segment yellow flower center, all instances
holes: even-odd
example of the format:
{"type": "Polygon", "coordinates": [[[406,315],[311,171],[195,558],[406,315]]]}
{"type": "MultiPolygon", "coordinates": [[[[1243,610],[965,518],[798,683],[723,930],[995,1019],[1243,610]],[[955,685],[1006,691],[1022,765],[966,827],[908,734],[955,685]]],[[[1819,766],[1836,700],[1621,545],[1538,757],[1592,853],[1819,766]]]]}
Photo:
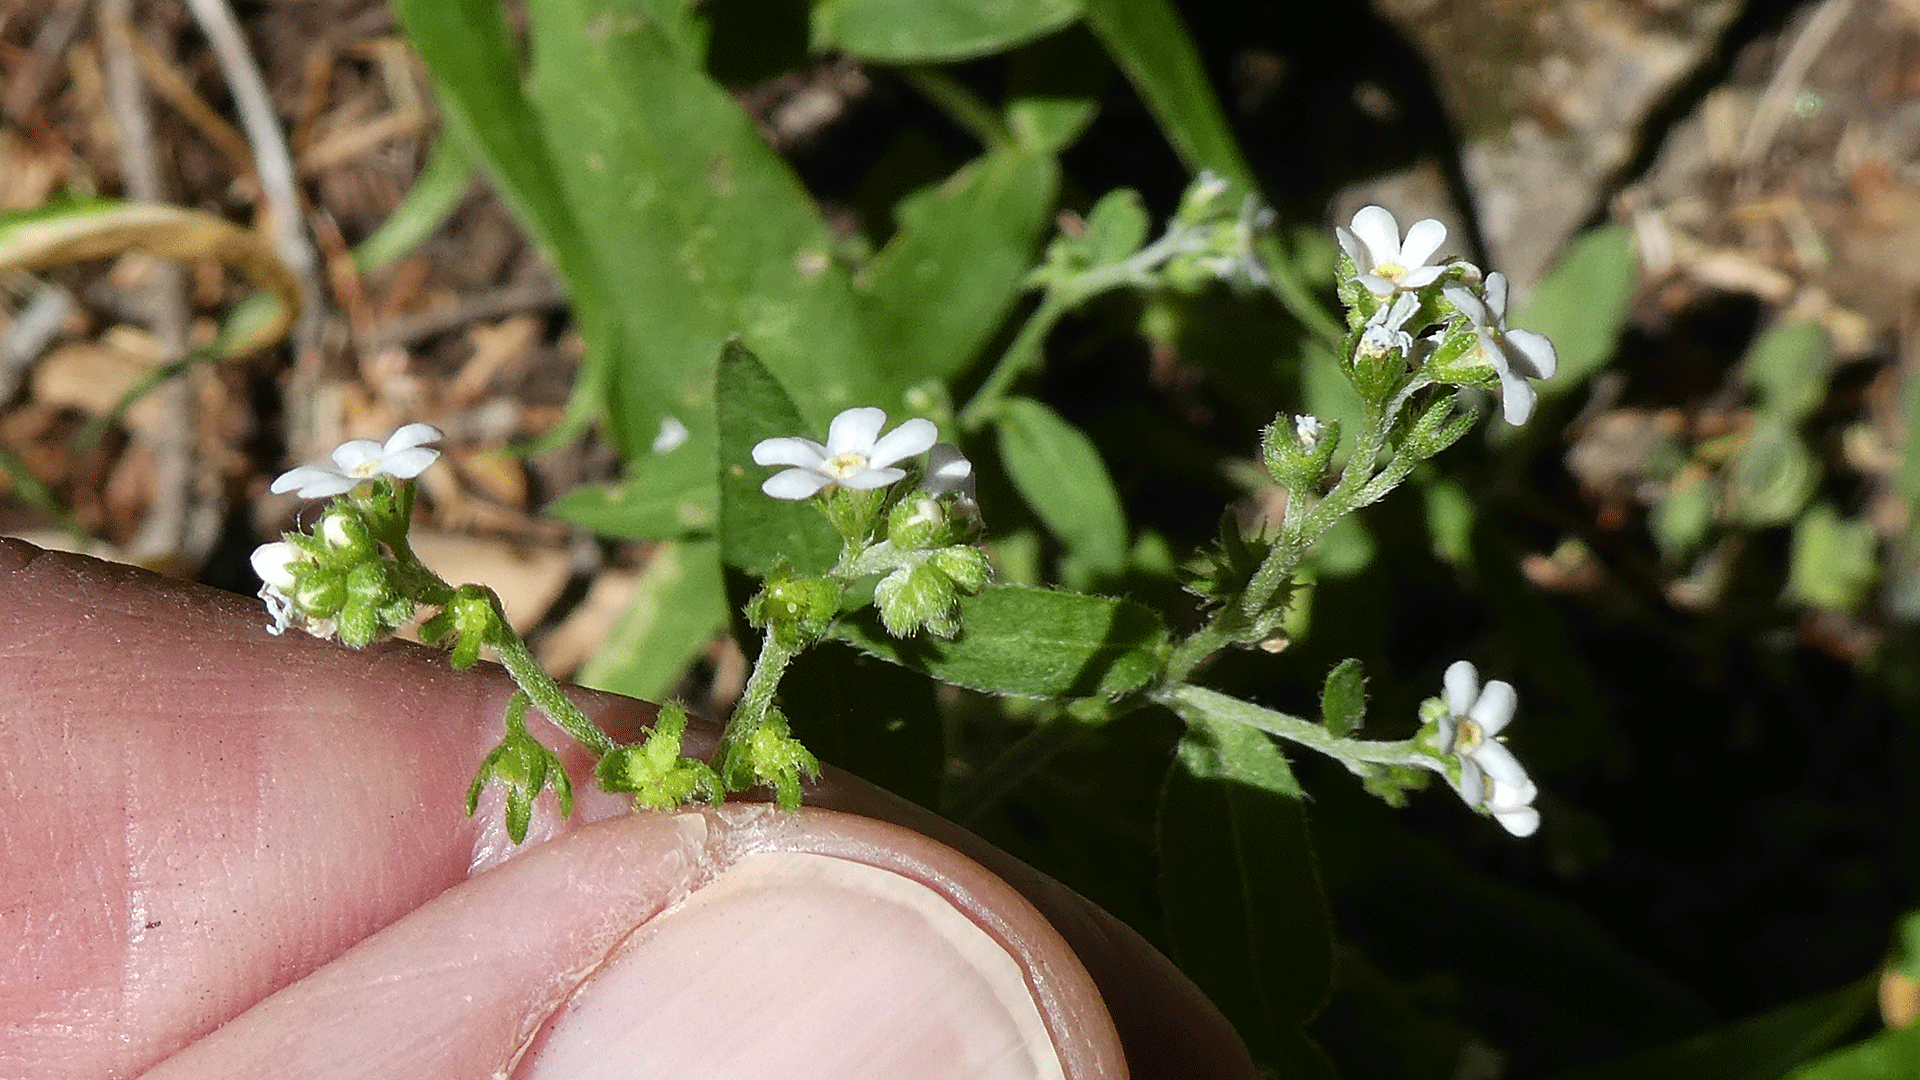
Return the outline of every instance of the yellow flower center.
{"type": "Polygon", "coordinates": [[[868,458],[863,454],[855,452],[846,452],[830,458],[823,464],[822,470],[838,479],[845,479],[866,470],[868,466],[868,458]]]}

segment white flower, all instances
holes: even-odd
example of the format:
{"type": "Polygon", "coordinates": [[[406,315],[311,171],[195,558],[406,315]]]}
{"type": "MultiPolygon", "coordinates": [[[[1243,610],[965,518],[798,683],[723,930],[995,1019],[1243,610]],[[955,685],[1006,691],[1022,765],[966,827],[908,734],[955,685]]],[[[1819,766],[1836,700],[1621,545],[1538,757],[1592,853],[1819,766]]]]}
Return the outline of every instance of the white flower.
{"type": "Polygon", "coordinates": [[[689,429],[675,417],[667,416],[662,419],[659,430],[651,445],[652,451],[657,454],[664,454],[676,449],[686,443],[690,436],[689,429]]]}
{"type": "Polygon", "coordinates": [[[1293,426],[1296,438],[1304,452],[1311,452],[1316,449],[1326,426],[1317,416],[1303,414],[1294,416],[1293,426]]]}
{"type": "Polygon", "coordinates": [[[1481,353],[1495,368],[1500,379],[1504,419],[1511,425],[1520,426],[1530,417],[1537,400],[1537,393],[1527,380],[1549,378],[1557,371],[1557,354],[1549,339],[1539,333],[1505,327],[1509,283],[1503,274],[1495,272],[1486,276],[1484,303],[1471,289],[1457,285],[1446,286],[1444,296],[1471,322],[1479,337],[1481,353]]]}
{"type": "Polygon", "coordinates": [[[752,459],[761,466],[793,466],[767,479],[761,487],[768,496],[788,500],[806,499],[830,485],[861,490],[882,488],[905,477],[905,470],[890,467],[896,462],[931,449],[937,437],[937,427],[930,421],[918,418],[907,420],[883,437],[879,434],[887,419],[884,411],[873,407],[848,408],[832,420],[825,445],[800,437],[769,438],[753,446],[752,459]]]}
{"type": "Polygon", "coordinates": [[[959,493],[961,505],[970,505],[974,502],[975,482],[973,466],[957,447],[948,443],[937,443],[930,448],[927,472],[923,483],[927,493],[937,498],[948,493],[959,493]]]}
{"type": "Polygon", "coordinates": [[[1444,272],[1444,266],[1427,264],[1447,235],[1446,227],[1435,219],[1423,219],[1410,227],[1403,243],[1396,220],[1390,212],[1380,206],[1368,206],[1357,212],[1352,221],[1351,229],[1336,227],[1338,242],[1355,264],[1356,280],[1371,293],[1385,297],[1399,291],[1419,289],[1431,284],[1444,272]]]}
{"type": "Polygon", "coordinates": [[[250,560],[253,568],[264,584],[257,594],[266,605],[273,621],[266,627],[271,634],[280,635],[291,627],[299,627],[316,637],[330,638],[336,629],[334,619],[311,620],[300,612],[290,595],[296,584],[291,565],[309,557],[292,543],[280,541],[262,545],[253,552],[250,560]]]}
{"type": "Polygon", "coordinates": [[[1511,834],[1525,838],[1537,830],[1540,820],[1539,813],[1532,805],[1538,791],[1516,758],[1495,736],[1509,724],[1517,706],[1517,696],[1512,685],[1495,679],[1481,689],[1476,667],[1464,659],[1449,666],[1444,676],[1446,715],[1439,720],[1440,752],[1458,755],[1461,772],[1459,794],[1469,806],[1486,808],[1511,834]]]}
{"type": "Polygon", "coordinates": [[[302,498],[311,499],[328,497],[345,493],[364,481],[383,475],[401,479],[413,479],[436,461],[441,451],[424,446],[444,437],[438,429],[424,422],[403,426],[382,444],[366,439],[357,439],[344,443],[332,452],[332,465],[309,465],[297,467],[279,476],[269,489],[276,494],[294,491],[302,498]]]}

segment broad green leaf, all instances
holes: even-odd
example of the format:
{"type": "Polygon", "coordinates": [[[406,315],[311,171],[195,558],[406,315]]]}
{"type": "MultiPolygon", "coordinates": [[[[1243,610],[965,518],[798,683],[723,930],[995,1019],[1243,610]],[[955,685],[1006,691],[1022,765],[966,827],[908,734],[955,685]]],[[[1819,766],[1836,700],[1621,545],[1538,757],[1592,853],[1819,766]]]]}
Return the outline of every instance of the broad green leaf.
{"type": "Polygon", "coordinates": [[[1054,535],[1095,574],[1113,574],[1123,570],[1128,547],[1128,533],[1119,498],[1101,457],[1089,438],[1044,405],[1031,399],[1011,398],[1002,404],[997,418],[1000,453],[1009,474],[1024,499],[1054,535]]]}
{"type": "Polygon", "coordinates": [[[1859,609],[1879,575],[1879,539],[1872,522],[1863,518],[1842,519],[1832,507],[1823,503],[1810,508],[1794,526],[1787,593],[1794,598],[1820,608],[1843,613],[1859,609]]]}
{"type": "Polygon", "coordinates": [[[715,380],[717,387],[719,446],[719,535],[721,564],[763,577],[778,556],[786,556],[800,574],[819,574],[832,565],[841,546],[838,534],[811,502],[781,501],[761,492],[761,483],[774,472],[751,462],[751,448],[762,439],[785,436],[820,437],[803,420],[780,382],[737,340],[725,344],[715,380]]]}
{"type": "Polygon", "coordinates": [[[918,63],[968,59],[1002,51],[1066,25],[1081,13],[1079,0],[814,0],[812,41],[816,50],[835,49],[866,59],[892,63],[918,63]]]}
{"type": "MultiPolygon", "coordinates": [[[[1862,980],[1678,1042],[1601,1065],[1563,1074],[1558,1080],[1774,1080],[1835,1044],[1872,1010],[1876,994],[1871,980],[1862,980]]],[[[1838,1080],[1848,1074],[1836,1074],[1819,1080],[1838,1080]]],[[[1892,1075],[1911,1077],[1911,1071],[1892,1075]]]]}
{"type": "Polygon", "coordinates": [[[1329,672],[1322,690],[1322,717],[1324,725],[1337,736],[1345,736],[1359,729],[1365,717],[1366,701],[1364,667],[1357,658],[1347,658],[1329,672]]]}
{"type": "Polygon", "coordinates": [[[546,509],[547,514],[609,536],[628,538],[664,538],[709,534],[715,530],[715,456],[712,443],[689,442],[667,453],[648,453],[627,461],[625,477],[617,483],[588,485],[570,491],[546,509]]]}
{"type": "Polygon", "coordinates": [[[1057,153],[1075,142],[1097,115],[1100,99],[1111,80],[1112,66],[1096,41],[1081,28],[1073,28],[1034,43],[1013,53],[1005,109],[1008,129],[1023,146],[1039,152],[1057,153]]]}
{"type": "Polygon", "coordinates": [[[1545,334],[1553,343],[1559,359],[1557,374],[1542,385],[1544,393],[1557,393],[1577,386],[1610,359],[1626,322],[1640,272],[1630,230],[1620,226],[1603,226],[1576,238],[1548,271],[1525,304],[1511,313],[1510,324],[1545,334]]]}
{"type": "Polygon", "coordinates": [[[1726,470],[1726,516],[1734,522],[1753,527],[1779,525],[1795,519],[1817,487],[1822,469],[1817,459],[1785,421],[1763,414],[1726,470]]]}
{"type": "Polygon", "coordinates": [[[1247,190],[1258,190],[1251,170],[1243,157],[1201,63],[1195,44],[1169,0],[1086,0],[1086,20],[1159,123],[1181,160],[1194,172],[1210,169],[1247,190]]]}
{"type": "Polygon", "coordinates": [[[1797,425],[1826,399],[1832,352],[1825,328],[1815,322],[1789,322],[1772,327],[1753,344],[1747,355],[1745,377],[1760,397],[1760,410],[1797,425]]]}
{"type": "Polygon", "coordinates": [[[1117,697],[1145,686],[1156,674],[1169,647],[1166,630],[1153,610],[1129,601],[1014,585],[995,585],[960,602],[962,634],[952,642],[923,637],[899,641],[886,633],[869,611],[837,623],[832,635],[870,654],[924,672],[949,683],[1000,695],[1047,698],[1100,696],[1117,697]]]}
{"type": "Polygon", "coordinates": [[[1289,1076],[1331,1075],[1330,1068],[1301,1029],[1327,999],[1332,973],[1331,926],[1303,806],[1305,797],[1280,750],[1267,735],[1243,725],[1201,719],[1191,722],[1165,780],[1157,826],[1161,869],[1160,893],[1174,959],[1235,1025],[1257,1059],[1289,1076]]]}
{"type": "Polygon", "coordinates": [[[945,735],[936,694],[937,685],[923,675],[837,645],[809,650],[794,662],[781,682],[780,699],[795,736],[822,760],[849,771],[874,784],[931,809],[939,804],[945,757],[945,735]]]}
{"type": "Polygon", "coordinates": [[[689,666],[726,627],[727,611],[716,541],[711,538],[664,543],[652,552],[627,608],[597,652],[582,667],[575,679],[582,685],[658,702],[676,686],[689,666]]]}
{"type": "Polygon", "coordinates": [[[1123,261],[1139,249],[1147,237],[1150,221],[1139,194],[1131,189],[1121,188],[1109,192],[1099,200],[1088,214],[1083,235],[1071,241],[1070,250],[1088,267],[1099,267],[1123,261]]]}
{"type": "Polygon", "coordinates": [[[697,36],[612,0],[535,0],[530,6],[535,74],[528,94],[555,153],[555,166],[577,220],[589,223],[594,267],[622,318],[621,364],[611,375],[612,429],[626,457],[637,457],[648,448],[662,414],[679,416],[699,440],[713,413],[712,356],[736,333],[788,387],[803,418],[822,429],[832,414],[850,405],[891,404],[911,378],[892,371],[888,357],[870,350],[847,272],[833,260],[833,239],[804,189],[734,100],[704,72],[697,36]]]}
{"type": "Polygon", "coordinates": [[[1053,157],[1018,150],[991,151],[944,182],[902,200],[897,209],[898,232],[861,277],[863,308],[877,344],[893,358],[901,380],[950,379],[975,358],[1011,306],[1054,207],[1059,171],[1053,157]]]}
{"type": "Polygon", "coordinates": [[[1903,1028],[1883,1031],[1863,1041],[1795,1071],[1787,1080],[1908,1080],[1920,1074],[1920,1025],[1910,1025],[1903,1028]]]}

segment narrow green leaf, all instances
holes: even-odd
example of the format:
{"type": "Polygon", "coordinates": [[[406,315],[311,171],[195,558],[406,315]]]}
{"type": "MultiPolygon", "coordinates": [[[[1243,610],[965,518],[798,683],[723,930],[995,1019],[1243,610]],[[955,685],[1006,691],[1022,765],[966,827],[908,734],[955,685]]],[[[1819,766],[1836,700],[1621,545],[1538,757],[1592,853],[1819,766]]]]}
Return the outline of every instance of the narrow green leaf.
{"type": "Polygon", "coordinates": [[[1365,678],[1363,666],[1357,658],[1349,658],[1342,661],[1330,671],[1324,683],[1322,695],[1322,709],[1323,723],[1334,735],[1343,737],[1359,729],[1364,719],[1366,707],[1365,678]]]}
{"type": "Polygon", "coordinates": [[[780,381],[739,340],[728,341],[723,348],[716,377],[719,442],[719,536],[722,565],[763,577],[779,555],[787,557],[800,574],[820,574],[833,564],[841,545],[837,532],[811,503],[775,499],[761,492],[761,483],[774,472],[751,462],[752,446],[766,438],[788,436],[819,437],[805,423],[780,381]]]}
{"type": "Polygon", "coordinates": [[[1554,344],[1559,362],[1556,375],[1541,386],[1545,393],[1557,393],[1579,385],[1610,359],[1624,326],[1639,278],[1639,266],[1630,230],[1621,226],[1603,226],[1577,237],[1553,265],[1524,305],[1511,314],[1510,324],[1545,334],[1554,344]]]}
{"type": "Polygon", "coordinates": [[[1279,748],[1264,734],[1244,725],[1192,720],[1166,777],[1157,826],[1161,868],[1160,892],[1174,959],[1231,1019],[1257,1059],[1271,1067],[1289,1065],[1286,1075],[1331,1075],[1331,1069],[1301,1030],[1326,1000],[1333,970],[1331,926],[1304,810],[1304,796],[1279,748]]]}
{"type": "Polygon", "coordinates": [[[1251,191],[1258,188],[1209,83],[1196,47],[1170,0],[1087,0],[1086,20],[1160,124],[1181,160],[1194,172],[1207,168],[1251,191]]]}
{"type": "Polygon", "coordinates": [[[1040,152],[1057,153],[1075,142],[1097,115],[1100,100],[1112,78],[1112,65],[1097,43],[1084,29],[1074,28],[1038,41],[1013,53],[1005,109],[1008,127],[1020,144],[1040,152]]]}
{"type": "Polygon", "coordinates": [[[962,634],[951,642],[927,637],[899,640],[886,633],[869,611],[840,621],[831,633],[865,652],[964,687],[1002,695],[1045,698],[1097,696],[1116,697],[1141,688],[1156,675],[1168,649],[1167,633],[1156,612],[1130,601],[1014,585],[996,585],[960,602],[962,634]]]}
{"type": "Polygon", "coordinates": [[[1009,474],[1024,499],[1054,535],[1095,574],[1113,574],[1123,569],[1128,548],[1127,527],[1117,491],[1092,440],[1044,405],[1031,399],[1013,398],[1004,402],[997,417],[1000,452],[1009,474]]]}
{"type": "Polygon", "coordinates": [[[655,550],[642,573],[631,602],[597,652],[582,667],[575,679],[581,685],[657,702],[670,693],[690,665],[726,627],[727,611],[716,541],[710,538],[664,543],[655,550]]]}
{"type": "Polygon", "coordinates": [[[1863,1041],[1795,1071],[1787,1080],[1908,1080],[1920,1074],[1920,1025],[1910,1025],[1903,1028],[1883,1031],[1863,1041]]]}
{"type": "MultiPolygon", "coordinates": [[[[1560,1080],[1774,1080],[1832,1046],[1871,1012],[1875,1002],[1875,985],[1869,978],[1795,1002],[1769,1012],[1699,1034],[1677,1043],[1634,1054],[1616,1061],[1563,1074],[1560,1080]]],[[[1916,1075],[1912,1068],[1890,1076],[1904,1078],[1916,1075]]],[[[1844,1073],[1818,1080],[1840,1080],[1844,1073]]],[[[1796,1080],[1814,1080],[1795,1072],[1796,1080]]]]}
{"type": "Polygon", "coordinates": [[[473,165],[459,137],[443,136],[437,140],[429,161],[399,204],[374,233],[355,247],[353,253],[353,263],[363,274],[379,269],[407,255],[436,232],[459,206],[473,180],[473,165]]]}
{"type": "Polygon", "coordinates": [[[1081,13],[1079,0],[814,0],[813,44],[816,50],[835,49],[866,59],[894,63],[913,63],[968,59],[1002,51],[1065,25],[1081,13]]]}
{"type": "Polygon", "coordinates": [[[901,201],[897,209],[898,231],[862,276],[863,309],[877,344],[895,359],[899,379],[909,383],[927,379],[949,380],[975,359],[1012,304],[1053,211],[1059,171],[1053,157],[1014,149],[989,153],[955,173],[950,179],[901,201]]]}

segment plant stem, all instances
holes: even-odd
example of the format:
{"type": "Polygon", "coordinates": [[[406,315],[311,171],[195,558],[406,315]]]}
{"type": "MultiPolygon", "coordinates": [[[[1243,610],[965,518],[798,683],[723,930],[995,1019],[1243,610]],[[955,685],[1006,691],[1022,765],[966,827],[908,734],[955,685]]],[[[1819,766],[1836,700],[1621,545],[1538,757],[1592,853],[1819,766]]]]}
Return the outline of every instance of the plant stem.
{"type": "Polygon", "coordinates": [[[1154,698],[1185,718],[1199,717],[1242,724],[1318,751],[1354,768],[1364,764],[1414,766],[1438,770],[1438,762],[1414,740],[1384,741],[1337,737],[1320,724],[1251,704],[1228,694],[1184,683],[1158,692],[1154,698]]]}
{"type": "Polygon", "coordinates": [[[740,702],[729,719],[722,736],[722,745],[733,744],[759,727],[772,707],[774,697],[786,669],[802,649],[782,644],[770,630],[763,637],[762,647],[742,694],[740,702]]]}
{"type": "MultiPolygon", "coordinates": [[[[616,748],[617,743],[572,703],[502,616],[498,623],[499,630],[488,639],[504,666],[533,704],[568,735],[600,757],[616,748]]],[[[496,610],[500,610],[498,598],[488,591],[496,610]]]]}

